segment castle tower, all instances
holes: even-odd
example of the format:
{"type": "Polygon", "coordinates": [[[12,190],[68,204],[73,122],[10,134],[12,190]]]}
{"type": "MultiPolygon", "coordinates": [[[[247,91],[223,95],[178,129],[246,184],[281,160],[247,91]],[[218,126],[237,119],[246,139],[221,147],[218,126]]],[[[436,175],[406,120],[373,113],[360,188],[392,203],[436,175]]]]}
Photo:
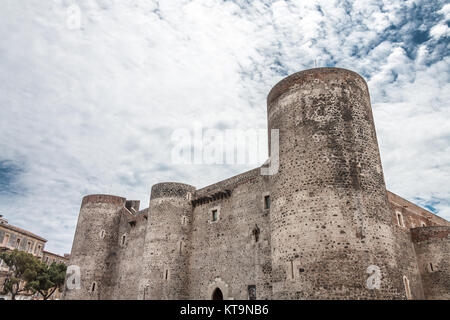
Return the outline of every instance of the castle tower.
{"type": "MultiPolygon", "coordinates": [[[[435,300],[439,299],[446,300],[450,300],[450,226],[430,226],[411,229],[411,236],[415,249],[423,286],[424,290],[425,299],[435,300]]],[[[405,282],[409,281],[407,278],[405,282]]]]}
{"type": "Polygon", "coordinates": [[[120,197],[109,195],[90,195],[83,198],[72,248],[69,265],[76,266],[80,268],[81,277],[80,281],[81,289],[65,290],[65,299],[69,300],[88,299],[97,300],[108,299],[111,291],[112,281],[111,277],[114,260],[114,249],[117,245],[118,241],[118,229],[120,217],[120,213],[125,204],[126,199],[120,197]]]}
{"type": "Polygon", "coordinates": [[[335,68],[318,68],[293,74],[278,83],[270,92],[268,98],[268,129],[279,129],[279,172],[271,176],[271,193],[272,205],[270,210],[272,230],[273,299],[311,299],[406,298],[401,275],[397,270],[398,251],[392,228],[393,222],[388,203],[367,84],[362,77],[351,71],[335,68]]]}
{"type": "Polygon", "coordinates": [[[161,183],[153,186],[151,191],[150,206],[144,250],[144,270],[143,281],[140,285],[141,291],[140,295],[141,299],[150,299],[154,300],[165,299],[188,299],[188,259],[190,247],[190,229],[192,218],[191,194],[195,191],[195,187],[179,183],[161,183]]]}

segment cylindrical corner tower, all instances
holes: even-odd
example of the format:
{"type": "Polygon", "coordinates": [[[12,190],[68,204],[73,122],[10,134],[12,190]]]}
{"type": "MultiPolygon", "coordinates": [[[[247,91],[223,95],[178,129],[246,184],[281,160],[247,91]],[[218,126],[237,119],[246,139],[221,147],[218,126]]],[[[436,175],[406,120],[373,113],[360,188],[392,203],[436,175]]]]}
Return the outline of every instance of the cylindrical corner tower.
{"type": "MultiPolygon", "coordinates": [[[[363,78],[354,72],[337,68],[318,68],[295,73],[278,83],[270,92],[268,98],[268,129],[279,129],[279,171],[271,177],[271,191],[272,205],[270,210],[272,229],[273,299],[406,299],[401,275],[397,270],[398,249],[392,228],[393,220],[387,201],[386,191],[367,85],[363,78]]],[[[269,144],[278,143],[269,138],[269,144]]]]}
{"type": "Polygon", "coordinates": [[[120,197],[108,195],[90,195],[83,198],[71,252],[69,266],[78,266],[81,274],[80,284],[81,288],[69,289],[66,284],[64,299],[70,300],[75,299],[85,299],[99,300],[108,299],[111,285],[112,266],[114,255],[111,249],[117,245],[118,237],[117,233],[118,229],[121,210],[124,206],[126,199],[120,197]]]}
{"type": "Polygon", "coordinates": [[[144,258],[145,267],[143,281],[140,286],[141,290],[140,297],[144,299],[158,300],[173,299],[188,299],[188,258],[190,247],[190,229],[192,218],[191,196],[195,190],[194,186],[178,183],[160,183],[152,187],[146,237],[145,239],[144,258]]]}
{"type": "Polygon", "coordinates": [[[411,229],[411,237],[413,241],[423,285],[425,298],[431,300],[450,300],[450,226],[430,226],[411,229]]]}

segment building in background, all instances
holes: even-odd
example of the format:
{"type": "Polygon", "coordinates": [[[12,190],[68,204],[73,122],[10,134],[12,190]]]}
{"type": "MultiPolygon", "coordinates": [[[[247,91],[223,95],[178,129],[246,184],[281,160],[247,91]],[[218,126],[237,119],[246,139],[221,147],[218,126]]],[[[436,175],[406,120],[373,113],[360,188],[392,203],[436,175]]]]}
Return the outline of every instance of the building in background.
{"type": "MultiPolygon", "coordinates": [[[[31,232],[15,226],[8,223],[7,219],[0,215],[0,252],[2,252],[17,249],[31,254],[49,265],[53,262],[60,263],[67,265],[69,260],[69,255],[61,256],[44,250],[47,240],[31,232]]],[[[2,296],[3,287],[8,271],[8,267],[0,259],[0,296],[9,300],[9,296],[2,296]]],[[[30,293],[22,293],[15,298],[18,300],[26,300],[35,298],[37,296],[30,293]]],[[[59,299],[60,295],[59,291],[57,290],[50,299],[59,299]]]]}

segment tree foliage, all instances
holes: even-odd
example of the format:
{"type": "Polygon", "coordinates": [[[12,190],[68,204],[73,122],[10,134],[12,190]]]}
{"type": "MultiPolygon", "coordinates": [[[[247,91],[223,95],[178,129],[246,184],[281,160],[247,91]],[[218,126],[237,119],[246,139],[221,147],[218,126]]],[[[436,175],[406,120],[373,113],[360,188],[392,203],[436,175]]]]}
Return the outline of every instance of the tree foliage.
{"type": "Polygon", "coordinates": [[[53,263],[49,266],[43,263],[41,263],[40,267],[34,280],[32,281],[31,285],[31,289],[41,294],[45,301],[58,289],[61,291],[64,284],[66,273],[67,267],[63,264],[57,263],[53,263]]]}
{"type": "Polygon", "coordinates": [[[65,279],[67,267],[63,264],[57,263],[53,263],[49,266],[31,254],[17,250],[1,253],[0,257],[9,269],[5,281],[3,288],[4,294],[11,293],[13,301],[19,293],[26,292],[39,293],[46,301],[58,289],[62,289],[65,279]]]}
{"type": "Polygon", "coordinates": [[[17,295],[22,292],[26,292],[32,290],[31,285],[34,280],[37,276],[39,267],[41,263],[37,258],[30,254],[17,250],[1,253],[0,257],[9,269],[3,286],[4,293],[11,293],[13,301],[17,295]]]}

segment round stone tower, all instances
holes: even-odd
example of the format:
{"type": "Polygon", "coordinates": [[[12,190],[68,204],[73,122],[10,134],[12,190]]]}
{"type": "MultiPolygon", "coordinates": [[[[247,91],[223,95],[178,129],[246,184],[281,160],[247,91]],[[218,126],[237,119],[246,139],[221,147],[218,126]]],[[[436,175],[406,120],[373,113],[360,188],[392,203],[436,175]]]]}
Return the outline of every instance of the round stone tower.
{"type": "Polygon", "coordinates": [[[150,205],[145,242],[144,259],[145,264],[143,281],[140,285],[140,299],[160,300],[171,299],[188,299],[188,259],[190,247],[189,235],[191,231],[192,211],[191,198],[196,187],[179,183],[161,183],[153,186],[151,192],[150,205]]]}
{"type": "MultiPolygon", "coordinates": [[[[317,68],[296,73],[279,82],[270,92],[268,98],[268,129],[279,129],[279,171],[270,177],[272,206],[270,210],[272,230],[273,298],[278,299],[375,299],[379,298],[396,299],[406,299],[402,283],[402,276],[397,270],[398,249],[392,229],[393,219],[387,201],[386,191],[367,85],[363,78],[354,72],[337,68],[317,68]]],[[[269,139],[269,146],[276,142],[269,139]]]]}
{"type": "Polygon", "coordinates": [[[97,300],[108,299],[110,290],[112,285],[111,273],[111,268],[114,261],[114,249],[117,245],[118,239],[118,230],[120,213],[125,204],[126,199],[120,197],[109,195],[90,195],[83,198],[72,248],[69,265],[79,267],[81,277],[80,282],[81,288],[69,290],[66,283],[65,294],[65,299],[90,299],[97,300]]]}
{"type": "Polygon", "coordinates": [[[425,298],[432,300],[450,300],[450,226],[430,226],[426,227],[415,228],[411,230],[411,237],[413,241],[415,249],[423,286],[425,298]]]}

